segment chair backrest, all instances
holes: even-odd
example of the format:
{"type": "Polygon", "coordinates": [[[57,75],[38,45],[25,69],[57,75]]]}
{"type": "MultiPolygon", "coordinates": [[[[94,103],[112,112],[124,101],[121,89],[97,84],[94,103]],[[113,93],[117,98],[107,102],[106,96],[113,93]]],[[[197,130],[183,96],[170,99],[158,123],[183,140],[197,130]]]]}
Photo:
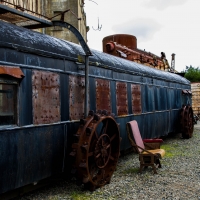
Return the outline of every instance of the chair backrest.
{"type": "MultiPolygon", "coordinates": [[[[131,121],[126,124],[127,126],[127,130],[129,135],[129,139],[132,140],[133,140],[133,143],[134,141],[136,145],[144,149],[145,149],[145,147],[142,139],[141,136],[138,126],[137,121],[133,120],[134,121],[131,121]]],[[[138,153],[142,152],[143,150],[135,146],[137,151],[138,151],[138,153]]]]}

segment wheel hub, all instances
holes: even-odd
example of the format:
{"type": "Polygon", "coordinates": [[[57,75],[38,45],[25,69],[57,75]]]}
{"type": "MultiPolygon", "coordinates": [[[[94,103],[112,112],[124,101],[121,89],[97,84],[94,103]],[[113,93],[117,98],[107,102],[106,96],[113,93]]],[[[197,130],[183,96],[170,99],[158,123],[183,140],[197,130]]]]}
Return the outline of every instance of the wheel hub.
{"type": "Polygon", "coordinates": [[[110,158],[111,149],[110,140],[109,136],[105,134],[104,134],[100,136],[98,140],[95,148],[95,152],[94,156],[95,156],[96,165],[100,168],[104,168],[107,164],[110,158]]]}

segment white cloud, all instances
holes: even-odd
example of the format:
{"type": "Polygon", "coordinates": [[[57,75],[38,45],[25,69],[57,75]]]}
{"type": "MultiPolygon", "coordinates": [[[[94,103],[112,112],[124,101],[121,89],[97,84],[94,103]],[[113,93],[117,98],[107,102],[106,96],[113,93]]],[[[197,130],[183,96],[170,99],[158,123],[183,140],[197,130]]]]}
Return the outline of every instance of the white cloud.
{"type": "Polygon", "coordinates": [[[133,19],[128,21],[122,24],[124,25],[122,27],[121,24],[116,25],[112,27],[114,31],[114,32],[119,33],[130,34],[135,36],[140,39],[144,41],[147,41],[152,39],[155,33],[161,29],[162,25],[157,22],[156,20],[148,18],[149,19],[141,18],[136,18],[138,19],[133,19]]]}
{"type": "Polygon", "coordinates": [[[150,8],[153,7],[151,8],[156,8],[158,10],[163,10],[169,7],[182,5],[188,1],[189,0],[148,0],[145,2],[143,2],[144,7],[150,8]]]}
{"type": "Polygon", "coordinates": [[[184,69],[186,65],[200,66],[200,61],[199,52],[200,42],[199,38],[200,34],[200,30],[199,26],[200,22],[200,0],[126,0],[96,0],[97,4],[87,1],[87,7],[86,11],[88,23],[87,23],[91,28],[88,34],[88,44],[91,48],[101,50],[102,48],[102,39],[106,36],[114,34],[131,34],[137,36],[137,46],[141,49],[145,49],[159,56],[161,51],[165,51],[168,61],[170,62],[172,53],[176,53],[176,68],[179,72],[184,69]],[[101,31],[93,31],[92,26],[95,28],[99,25],[97,19],[98,15],[100,24],[102,27],[101,31]]]}

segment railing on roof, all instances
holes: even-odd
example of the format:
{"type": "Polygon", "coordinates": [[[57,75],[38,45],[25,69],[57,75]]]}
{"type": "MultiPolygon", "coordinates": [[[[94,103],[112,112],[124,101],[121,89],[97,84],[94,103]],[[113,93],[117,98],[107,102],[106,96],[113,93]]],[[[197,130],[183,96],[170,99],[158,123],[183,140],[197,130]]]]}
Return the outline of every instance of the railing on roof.
{"type": "Polygon", "coordinates": [[[18,10],[25,11],[33,14],[42,15],[42,9],[41,11],[42,3],[44,1],[40,0],[0,0],[0,4],[2,4],[18,10]]]}
{"type": "Polygon", "coordinates": [[[44,0],[0,0],[0,20],[3,20],[9,22],[18,26],[20,26],[31,29],[35,29],[47,27],[52,26],[52,24],[51,20],[47,17],[43,15],[43,6],[44,0]]]}

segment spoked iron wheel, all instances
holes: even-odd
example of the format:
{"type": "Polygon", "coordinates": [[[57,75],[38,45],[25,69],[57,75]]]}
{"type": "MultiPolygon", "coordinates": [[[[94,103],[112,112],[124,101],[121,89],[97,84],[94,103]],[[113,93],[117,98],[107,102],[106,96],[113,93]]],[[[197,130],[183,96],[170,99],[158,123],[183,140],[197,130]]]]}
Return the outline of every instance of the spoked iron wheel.
{"type": "Polygon", "coordinates": [[[73,149],[71,155],[75,157],[75,162],[74,166],[76,170],[77,177],[88,189],[93,190],[106,184],[110,182],[111,177],[116,168],[120,152],[120,142],[119,127],[113,117],[108,115],[106,111],[100,111],[96,114],[90,111],[89,116],[85,119],[80,121],[81,124],[75,136],[78,137],[78,141],[72,145],[73,149]]]}
{"type": "Polygon", "coordinates": [[[181,127],[182,137],[187,139],[192,137],[194,126],[193,112],[192,107],[188,105],[186,106],[183,105],[181,111],[181,127]]]}

